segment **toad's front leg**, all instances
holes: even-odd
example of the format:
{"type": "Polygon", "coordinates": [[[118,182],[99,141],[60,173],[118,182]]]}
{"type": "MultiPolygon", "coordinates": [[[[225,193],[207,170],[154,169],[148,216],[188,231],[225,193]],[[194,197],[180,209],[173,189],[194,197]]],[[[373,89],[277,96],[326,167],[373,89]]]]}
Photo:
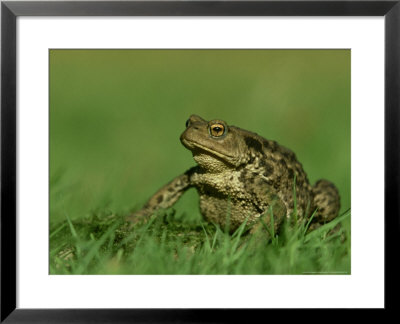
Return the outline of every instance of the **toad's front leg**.
{"type": "Polygon", "coordinates": [[[165,209],[171,207],[181,196],[185,191],[191,187],[191,183],[190,178],[196,168],[195,166],[187,171],[183,174],[175,178],[156,192],[147,202],[142,209],[139,210],[128,216],[127,220],[136,223],[140,221],[148,219],[152,214],[159,209],[165,209]]]}

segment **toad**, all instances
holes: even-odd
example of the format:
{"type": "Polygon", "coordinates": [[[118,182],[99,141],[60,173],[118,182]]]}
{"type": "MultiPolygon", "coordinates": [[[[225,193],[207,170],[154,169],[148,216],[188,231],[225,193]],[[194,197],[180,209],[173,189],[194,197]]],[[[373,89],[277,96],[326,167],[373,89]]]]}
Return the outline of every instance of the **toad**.
{"type": "Polygon", "coordinates": [[[340,206],[340,198],[337,188],[328,180],[319,180],[312,187],[303,168],[292,151],[274,141],[266,139],[255,133],[230,125],[219,119],[207,121],[196,115],[191,115],[186,123],[186,128],[180,137],[182,145],[190,150],[197,165],[175,178],[155,193],[141,209],[131,215],[128,219],[134,222],[146,219],[158,210],[171,207],[188,188],[195,187],[199,195],[200,210],[205,220],[218,224],[225,229],[227,224],[231,232],[238,228],[245,220],[253,230],[261,217],[270,225],[272,213],[275,231],[277,231],[285,218],[306,221],[313,215],[310,228],[315,228],[337,217],[340,206]]]}

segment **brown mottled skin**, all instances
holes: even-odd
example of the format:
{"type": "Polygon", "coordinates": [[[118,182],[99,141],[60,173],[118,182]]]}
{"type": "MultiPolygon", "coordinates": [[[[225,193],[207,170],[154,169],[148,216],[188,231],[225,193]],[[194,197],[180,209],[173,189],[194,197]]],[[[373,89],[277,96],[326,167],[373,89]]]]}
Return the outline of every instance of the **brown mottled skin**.
{"type": "Polygon", "coordinates": [[[219,224],[224,228],[228,213],[230,217],[230,231],[234,230],[247,219],[247,223],[251,226],[258,223],[260,216],[265,215],[265,220],[268,225],[272,207],[275,227],[277,231],[283,219],[291,217],[294,209],[294,184],[296,182],[297,220],[301,221],[308,217],[317,209],[310,228],[315,228],[322,224],[331,220],[337,216],[340,208],[340,199],[337,189],[331,182],[324,180],[319,180],[315,185],[311,186],[303,169],[293,152],[273,141],[265,139],[257,134],[227,124],[221,120],[206,121],[193,114],[187,121],[185,130],[180,137],[182,144],[192,152],[194,159],[198,165],[190,169],[170,182],[153,195],[142,209],[130,216],[129,220],[135,222],[151,215],[159,208],[167,208],[173,205],[185,191],[191,187],[196,187],[200,197],[200,210],[206,220],[219,224]]]}

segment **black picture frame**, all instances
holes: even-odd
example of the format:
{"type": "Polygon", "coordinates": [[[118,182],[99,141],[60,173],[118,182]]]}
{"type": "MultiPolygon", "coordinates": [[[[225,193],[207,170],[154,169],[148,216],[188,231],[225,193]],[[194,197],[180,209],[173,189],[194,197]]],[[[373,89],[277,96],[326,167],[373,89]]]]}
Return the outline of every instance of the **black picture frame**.
{"type": "Polygon", "coordinates": [[[178,322],[182,323],[203,322],[236,322],[243,315],[249,318],[264,318],[266,310],[240,310],[216,309],[212,310],[178,309],[22,309],[16,308],[17,293],[16,288],[16,192],[17,188],[16,177],[16,112],[16,43],[17,39],[16,20],[18,16],[384,16],[385,24],[385,206],[385,310],[395,309],[397,305],[395,298],[399,281],[397,270],[391,265],[392,259],[398,259],[398,242],[400,223],[399,213],[400,207],[399,199],[400,113],[400,0],[388,1],[325,1],[321,0],[305,1],[276,1],[270,0],[248,1],[166,1],[1,1],[1,8],[1,318],[1,322],[10,323],[79,323],[178,322]]]}

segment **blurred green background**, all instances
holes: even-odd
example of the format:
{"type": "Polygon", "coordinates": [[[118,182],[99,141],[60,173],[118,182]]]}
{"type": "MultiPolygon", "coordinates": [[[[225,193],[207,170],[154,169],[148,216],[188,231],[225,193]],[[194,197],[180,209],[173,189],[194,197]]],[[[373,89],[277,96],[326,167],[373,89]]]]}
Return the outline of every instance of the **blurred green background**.
{"type": "MultiPolygon", "coordinates": [[[[329,179],[336,184],[340,192],[343,212],[350,207],[350,50],[50,50],[50,222],[64,220],[67,215],[74,220],[99,211],[122,213],[141,207],[152,194],[163,185],[195,164],[189,151],[180,144],[179,137],[190,114],[197,114],[208,120],[218,118],[231,124],[257,133],[266,138],[275,140],[294,151],[312,183],[321,178],[329,179]]],[[[196,190],[191,190],[181,198],[175,208],[182,217],[200,218],[196,190]]]]}

